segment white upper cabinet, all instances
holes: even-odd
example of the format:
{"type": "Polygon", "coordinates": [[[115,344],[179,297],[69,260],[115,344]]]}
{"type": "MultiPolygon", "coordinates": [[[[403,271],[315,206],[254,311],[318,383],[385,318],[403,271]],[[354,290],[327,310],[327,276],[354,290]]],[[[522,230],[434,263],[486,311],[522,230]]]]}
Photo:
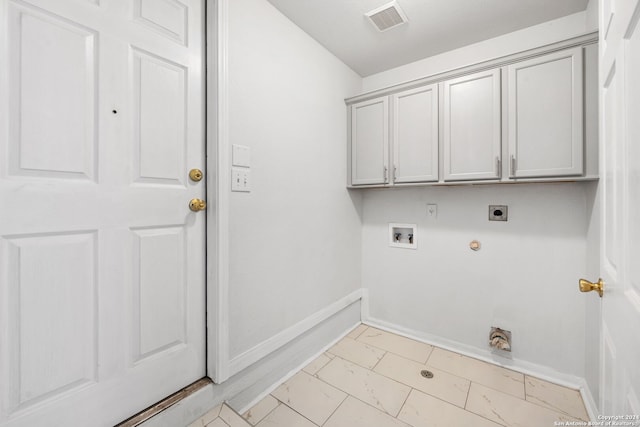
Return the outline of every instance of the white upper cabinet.
{"type": "Polygon", "coordinates": [[[501,169],[501,95],[500,68],[477,73],[442,82],[444,101],[444,127],[443,131],[444,147],[444,181],[500,179],[501,169]]]}
{"type": "Polygon", "coordinates": [[[553,176],[578,176],[583,174],[583,60],[582,47],[577,47],[572,49],[556,52],[507,66],[508,92],[508,113],[509,176],[513,178],[525,178],[553,176]]]}
{"type": "Polygon", "coordinates": [[[394,86],[346,100],[350,113],[350,186],[407,186],[420,184],[441,185],[492,182],[593,180],[598,178],[598,141],[597,114],[597,47],[593,33],[558,43],[394,86]]]}
{"type": "Polygon", "coordinates": [[[357,103],[351,106],[351,185],[384,184],[389,181],[389,133],[388,128],[389,120],[388,97],[383,97],[357,103]]]}
{"type": "Polygon", "coordinates": [[[427,182],[438,181],[438,123],[439,119],[438,102],[438,84],[433,84],[406,91],[391,96],[392,108],[392,139],[393,155],[392,162],[394,183],[427,182]]]}

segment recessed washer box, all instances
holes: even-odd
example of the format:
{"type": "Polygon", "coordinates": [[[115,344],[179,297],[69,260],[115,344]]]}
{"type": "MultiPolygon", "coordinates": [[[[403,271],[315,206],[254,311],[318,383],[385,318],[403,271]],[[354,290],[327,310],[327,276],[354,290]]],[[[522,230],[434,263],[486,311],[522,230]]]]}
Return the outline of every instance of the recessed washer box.
{"type": "Polygon", "coordinates": [[[411,249],[417,249],[417,225],[415,224],[389,223],[389,246],[391,247],[411,249]]]}

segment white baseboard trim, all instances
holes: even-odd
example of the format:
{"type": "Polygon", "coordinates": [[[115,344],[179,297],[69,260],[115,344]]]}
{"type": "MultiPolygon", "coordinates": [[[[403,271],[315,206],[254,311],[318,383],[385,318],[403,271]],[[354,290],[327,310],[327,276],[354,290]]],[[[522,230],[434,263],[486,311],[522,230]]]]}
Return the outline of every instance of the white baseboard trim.
{"type": "Polygon", "coordinates": [[[381,320],[369,317],[364,323],[368,325],[412,339],[461,354],[470,357],[513,370],[524,374],[529,375],[560,385],[582,391],[586,386],[586,381],[582,378],[573,375],[561,373],[549,367],[517,359],[508,359],[495,355],[490,351],[481,349],[420,331],[414,330],[381,320]]]}
{"type": "Polygon", "coordinates": [[[334,315],[355,302],[362,299],[362,289],[359,289],[344,297],[288,328],[235,357],[229,361],[229,372],[231,376],[241,371],[309,330],[320,323],[334,315]]]}
{"type": "Polygon", "coordinates": [[[362,289],[361,311],[361,321],[364,322],[368,320],[370,316],[369,295],[369,289],[363,288],[362,289]]]}
{"type": "Polygon", "coordinates": [[[586,381],[583,378],[580,390],[581,396],[585,405],[586,409],[591,421],[599,421],[598,418],[600,412],[598,408],[598,404],[596,402],[586,381]]]}
{"type": "Polygon", "coordinates": [[[317,358],[359,326],[362,322],[358,322],[349,328],[315,354],[291,370],[263,392],[243,407],[236,411],[242,415],[283,383],[300,371],[310,363],[317,358]]]}

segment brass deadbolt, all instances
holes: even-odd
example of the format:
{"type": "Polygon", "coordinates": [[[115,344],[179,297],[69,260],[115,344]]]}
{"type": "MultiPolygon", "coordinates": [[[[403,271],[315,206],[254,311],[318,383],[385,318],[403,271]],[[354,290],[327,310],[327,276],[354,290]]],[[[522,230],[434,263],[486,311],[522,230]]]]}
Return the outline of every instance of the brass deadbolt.
{"type": "Polygon", "coordinates": [[[189,175],[190,179],[195,182],[197,182],[201,181],[203,177],[203,172],[199,169],[195,168],[191,170],[190,169],[189,175]]]}
{"type": "Polygon", "coordinates": [[[190,200],[189,205],[190,210],[196,212],[207,209],[206,208],[206,201],[205,201],[201,199],[193,198],[195,199],[190,200]]]}
{"type": "Polygon", "coordinates": [[[579,288],[581,292],[597,291],[600,297],[602,297],[604,292],[604,282],[600,277],[597,283],[592,283],[585,279],[579,279],[579,288]]]}

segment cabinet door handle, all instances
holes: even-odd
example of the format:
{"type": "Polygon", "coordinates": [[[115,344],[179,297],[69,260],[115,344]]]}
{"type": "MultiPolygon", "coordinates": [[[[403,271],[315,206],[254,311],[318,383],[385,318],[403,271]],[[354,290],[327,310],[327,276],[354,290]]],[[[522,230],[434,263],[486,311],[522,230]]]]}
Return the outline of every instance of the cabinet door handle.
{"type": "Polygon", "coordinates": [[[383,178],[385,183],[388,182],[388,170],[387,166],[384,166],[383,171],[383,178]]]}
{"type": "Polygon", "coordinates": [[[514,155],[511,155],[510,161],[511,175],[511,176],[515,176],[516,166],[516,159],[514,155]]]}
{"type": "Polygon", "coordinates": [[[395,182],[397,179],[397,168],[394,164],[393,175],[393,181],[395,182]]]}
{"type": "Polygon", "coordinates": [[[499,156],[497,156],[496,159],[496,168],[497,176],[500,177],[501,177],[501,160],[499,156]]]}

